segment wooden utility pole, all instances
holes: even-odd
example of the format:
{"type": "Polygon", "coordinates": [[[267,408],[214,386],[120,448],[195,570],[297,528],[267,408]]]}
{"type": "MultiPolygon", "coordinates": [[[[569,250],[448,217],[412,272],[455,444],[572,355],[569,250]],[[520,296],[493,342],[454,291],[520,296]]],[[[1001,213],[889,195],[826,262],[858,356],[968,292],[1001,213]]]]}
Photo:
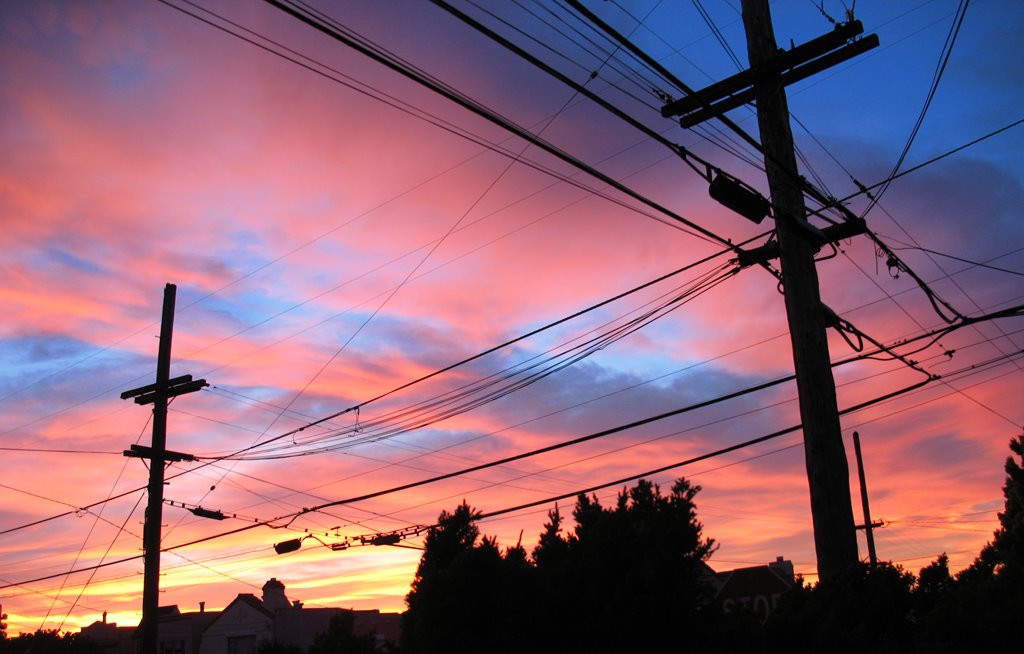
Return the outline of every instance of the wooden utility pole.
{"type": "MultiPolygon", "coordinates": [[[[814,257],[820,245],[801,224],[805,221],[806,210],[798,176],[785,89],[778,75],[766,75],[754,84],[758,121],[772,203],[776,211],[776,226],[785,303],[790,330],[804,436],[806,468],[808,477],[819,579],[828,582],[855,565],[858,559],[849,483],[849,470],[841,433],[834,380],[831,371],[824,310],[821,302],[814,257]]],[[[776,44],[767,0],[742,0],[742,10],[751,70],[766,66],[780,54],[776,44]]]]}
{"type": "Polygon", "coordinates": [[[864,523],[854,528],[865,530],[870,566],[874,569],[877,565],[877,557],[873,535],[873,528],[884,526],[882,522],[872,522],[869,505],[866,479],[860,442],[859,433],[854,430],[853,437],[861,495],[864,523]]]}
{"type": "Polygon", "coordinates": [[[165,464],[169,462],[195,459],[190,455],[166,450],[167,405],[171,397],[199,390],[208,384],[202,379],[194,381],[190,375],[170,379],[171,347],[176,294],[176,285],[166,284],[164,294],[155,383],[122,393],[121,399],[135,398],[137,404],[153,403],[152,434],[152,447],[133,445],[123,455],[150,459],[148,489],[148,502],[143,533],[144,567],[143,601],[141,626],[142,632],[142,654],[158,654],[158,619],[161,529],[165,464]]]}

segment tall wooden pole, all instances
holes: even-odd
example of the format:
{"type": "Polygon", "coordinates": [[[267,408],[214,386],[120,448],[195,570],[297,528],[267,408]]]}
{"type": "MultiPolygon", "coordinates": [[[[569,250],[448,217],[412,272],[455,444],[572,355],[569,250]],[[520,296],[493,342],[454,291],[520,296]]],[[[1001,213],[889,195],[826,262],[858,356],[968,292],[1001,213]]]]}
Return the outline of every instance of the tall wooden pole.
{"type": "Polygon", "coordinates": [[[870,512],[867,487],[860,442],[859,433],[854,430],[853,439],[860,487],[864,525],[856,527],[865,529],[867,548],[868,546],[869,561],[872,568],[877,567],[877,557],[873,535],[873,529],[881,524],[872,522],[870,512]]]}
{"type": "MultiPolygon", "coordinates": [[[[758,120],[772,202],[776,210],[776,225],[786,309],[789,323],[801,413],[819,579],[828,582],[859,562],[850,493],[848,465],[841,434],[834,381],[831,371],[824,312],[820,296],[814,256],[818,249],[796,222],[805,220],[806,210],[799,185],[785,90],[777,75],[770,75],[755,84],[758,120]]],[[[750,67],[754,69],[775,57],[778,53],[767,0],[743,0],[742,4],[750,67]]]]}
{"type": "Polygon", "coordinates": [[[161,530],[166,441],[168,382],[170,378],[171,347],[176,296],[176,286],[172,284],[165,285],[159,343],[152,424],[152,453],[150,462],[148,488],[148,500],[143,536],[144,558],[144,576],[142,629],[143,633],[142,654],[158,654],[158,622],[161,530]]]}
{"type": "MultiPolygon", "coordinates": [[[[165,286],[155,383],[121,393],[121,399],[133,398],[138,405],[153,404],[152,433],[152,445],[148,447],[134,444],[124,452],[125,456],[149,459],[148,503],[143,534],[144,564],[144,577],[142,618],[140,626],[142,634],[141,654],[159,654],[158,623],[161,531],[165,465],[170,462],[195,461],[195,456],[166,449],[168,402],[170,398],[200,390],[209,385],[204,379],[194,380],[190,374],[170,379],[171,350],[176,291],[176,285],[168,284],[165,286]]],[[[215,512],[202,512],[201,506],[192,512],[204,517],[214,517],[215,512]]]]}

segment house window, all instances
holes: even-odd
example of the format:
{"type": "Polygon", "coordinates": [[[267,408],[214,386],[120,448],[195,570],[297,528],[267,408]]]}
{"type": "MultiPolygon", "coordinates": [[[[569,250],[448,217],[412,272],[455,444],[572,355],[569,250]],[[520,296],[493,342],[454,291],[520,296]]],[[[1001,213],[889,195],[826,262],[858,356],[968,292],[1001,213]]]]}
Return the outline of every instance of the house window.
{"type": "Polygon", "coordinates": [[[228,654],[257,654],[257,643],[255,635],[240,636],[228,637],[227,641],[228,647],[228,654]]]}
{"type": "Polygon", "coordinates": [[[184,654],[185,650],[185,644],[183,640],[162,640],[159,644],[159,648],[160,654],[184,654]]]}

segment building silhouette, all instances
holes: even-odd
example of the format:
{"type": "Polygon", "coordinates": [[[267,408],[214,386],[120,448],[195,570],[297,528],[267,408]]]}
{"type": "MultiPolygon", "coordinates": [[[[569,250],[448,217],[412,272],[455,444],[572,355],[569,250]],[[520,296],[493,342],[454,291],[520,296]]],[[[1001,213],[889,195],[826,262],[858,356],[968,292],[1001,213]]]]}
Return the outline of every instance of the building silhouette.
{"type": "MultiPolygon", "coordinates": [[[[398,643],[401,629],[401,615],[397,613],[382,613],[377,610],[357,610],[338,608],[308,608],[298,601],[290,601],[285,592],[285,585],[274,577],[263,585],[261,598],[249,593],[240,593],[221,611],[205,611],[205,602],[201,602],[197,612],[181,612],[178,606],[160,607],[158,634],[160,654],[256,654],[262,642],[272,642],[306,652],[317,636],[328,631],[332,619],[338,616],[351,616],[354,636],[372,636],[378,648],[383,649],[388,642],[398,643]]],[[[119,627],[114,623],[107,623],[105,613],[103,619],[81,629],[81,633],[100,645],[109,654],[135,654],[140,633],[136,627],[119,627]]]]}

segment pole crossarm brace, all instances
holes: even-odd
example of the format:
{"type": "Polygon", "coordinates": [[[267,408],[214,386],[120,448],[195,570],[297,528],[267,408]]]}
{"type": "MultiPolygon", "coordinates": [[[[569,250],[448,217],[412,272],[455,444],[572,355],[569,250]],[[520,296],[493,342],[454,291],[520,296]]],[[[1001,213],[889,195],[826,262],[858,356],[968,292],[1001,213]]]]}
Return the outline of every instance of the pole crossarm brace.
{"type": "Polygon", "coordinates": [[[879,45],[879,38],[874,33],[851,43],[852,39],[863,32],[863,25],[859,20],[837,25],[832,32],[786,51],[781,51],[774,59],[715,83],[691,95],[666,104],[660,111],[664,117],[680,116],[680,124],[687,129],[742,105],[752,102],[755,98],[755,87],[766,78],[778,76],[783,86],[787,86],[856,56],[879,45]]]}
{"type": "MultiPolygon", "coordinates": [[[[799,233],[810,240],[820,247],[829,243],[834,243],[866,232],[866,223],[862,218],[855,217],[847,221],[819,229],[804,221],[795,221],[798,226],[811,228],[799,233]]],[[[778,242],[773,240],[765,245],[743,251],[737,260],[742,269],[754,265],[761,265],[780,256],[780,252],[778,242]]]]}
{"type": "Polygon", "coordinates": [[[885,522],[880,520],[879,521],[875,521],[869,524],[865,524],[855,525],[855,529],[860,530],[866,530],[869,528],[880,528],[885,527],[885,522]]]}
{"type": "Polygon", "coordinates": [[[167,381],[165,385],[151,384],[124,392],[120,395],[121,399],[135,398],[134,402],[140,405],[154,403],[161,390],[164,398],[169,398],[197,391],[209,385],[205,379],[193,380],[192,375],[186,374],[167,381]]]}
{"type": "Polygon", "coordinates": [[[165,462],[197,461],[195,455],[168,450],[163,450],[159,452],[150,447],[141,445],[133,444],[129,450],[124,450],[123,455],[127,457],[154,459],[158,458],[165,462]]]}

